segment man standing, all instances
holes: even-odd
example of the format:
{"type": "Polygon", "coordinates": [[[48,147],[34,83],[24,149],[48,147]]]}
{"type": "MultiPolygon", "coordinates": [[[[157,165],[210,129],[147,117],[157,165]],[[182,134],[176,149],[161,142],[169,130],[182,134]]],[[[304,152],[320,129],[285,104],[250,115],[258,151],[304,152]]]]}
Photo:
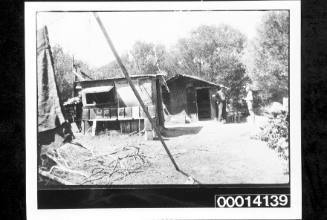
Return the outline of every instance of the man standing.
{"type": "Polygon", "coordinates": [[[247,95],[245,99],[245,100],[247,104],[248,111],[250,115],[251,116],[249,116],[252,123],[254,123],[254,117],[255,117],[253,109],[253,93],[251,88],[250,85],[247,85],[245,89],[246,89],[247,95]]]}
{"type": "Polygon", "coordinates": [[[218,108],[218,122],[222,122],[224,123],[226,122],[225,117],[226,119],[226,97],[222,87],[219,87],[217,92],[216,95],[216,100],[218,108]]]}

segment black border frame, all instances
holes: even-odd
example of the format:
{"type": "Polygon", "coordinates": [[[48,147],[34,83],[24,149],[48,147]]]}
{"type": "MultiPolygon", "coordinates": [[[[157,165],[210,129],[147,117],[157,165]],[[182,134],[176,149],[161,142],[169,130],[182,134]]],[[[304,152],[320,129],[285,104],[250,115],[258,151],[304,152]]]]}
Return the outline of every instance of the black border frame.
{"type": "MultiPolygon", "coordinates": [[[[324,171],[327,165],[326,161],[327,149],[324,135],[327,130],[325,123],[326,117],[325,107],[327,94],[326,85],[327,78],[325,71],[327,63],[320,60],[327,56],[326,46],[327,32],[327,15],[325,9],[327,5],[327,1],[321,0],[302,0],[301,6],[301,103],[302,173],[302,200],[303,219],[310,219],[325,220],[327,216],[327,202],[326,189],[316,184],[319,179],[321,185],[327,184],[327,176],[323,175],[319,177],[318,173],[324,171]]],[[[24,17],[24,1],[16,0],[2,0],[0,4],[3,10],[0,28],[3,34],[0,43],[0,54],[5,58],[0,60],[2,73],[2,82],[1,89],[4,99],[0,99],[1,107],[3,105],[0,131],[2,138],[2,144],[0,156],[2,164],[0,171],[6,181],[2,181],[2,198],[9,198],[5,204],[6,210],[0,215],[5,219],[26,219],[26,167],[25,148],[26,144],[25,133],[25,78],[24,17]]],[[[27,0],[25,2],[36,2],[32,0],[27,0]]]]}

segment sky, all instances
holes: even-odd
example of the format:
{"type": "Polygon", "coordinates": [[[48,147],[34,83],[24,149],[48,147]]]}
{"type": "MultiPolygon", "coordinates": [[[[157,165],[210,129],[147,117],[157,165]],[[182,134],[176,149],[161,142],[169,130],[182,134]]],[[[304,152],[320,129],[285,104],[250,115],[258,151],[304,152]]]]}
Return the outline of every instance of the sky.
{"type": "MultiPolygon", "coordinates": [[[[164,44],[168,48],[173,46],[180,38],[187,37],[190,31],[201,25],[214,25],[227,24],[237,29],[251,39],[256,35],[256,29],[264,12],[260,11],[207,11],[205,12],[176,11],[172,12],[104,12],[98,13],[105,27],[119,54],[122,54],[131,49],[135,41],[141,41],[164,44]]],[[[37,29],[41,28],[45,25],[48,27],[50,46],[59,45],[63,48],[65,52],[70,54],[76,58],[89,64],[93,69],[104,65],[115,59],[106,42],[104,37],[92,13],[88,12],[38,12],[37,17],[37,29]]]]}

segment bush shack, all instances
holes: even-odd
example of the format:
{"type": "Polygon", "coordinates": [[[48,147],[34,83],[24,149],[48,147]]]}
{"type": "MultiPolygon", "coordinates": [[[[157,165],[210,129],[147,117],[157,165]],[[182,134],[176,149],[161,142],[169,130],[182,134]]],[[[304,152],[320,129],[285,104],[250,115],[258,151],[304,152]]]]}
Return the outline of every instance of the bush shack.
{"type": "Polygon", "coordinates": [[[191,119],[193,121],[209,119],[214,119],[217,115],[217,107],[214,98],[212,97],[217,91],[217,90],[221,85],[216,84],[202,79],[198,77],[182,74],[178,74],[166,80],[169,92],[163,89],[163,96],[164,102],[170,114],[175,115],[180,113],[184,111],[191,119]]]}
{"type": "MultiPolygon", "coordinates": [[[[152,130],[152,128],[148,129],[148,125],[145,113],[142,109],[127,80],[123,77],[118,77],[102,80],[91,80],[75,82],[75,95],[79,94],[82,98],[82,114],[81,118],[82,122],[82,129],[85,132],[92,128],[92,133],[94,136],[98,130],[120,130],[121,133],[130,133],[140,131],[147,127],[147,130],[152,130]]],[[[158,126],[163,126],[164,122],[162,107],[162,100],[161,79],[162,75],[132,75],[131,77],[134,84],[146,106],[150,114],[158,126]]]]}

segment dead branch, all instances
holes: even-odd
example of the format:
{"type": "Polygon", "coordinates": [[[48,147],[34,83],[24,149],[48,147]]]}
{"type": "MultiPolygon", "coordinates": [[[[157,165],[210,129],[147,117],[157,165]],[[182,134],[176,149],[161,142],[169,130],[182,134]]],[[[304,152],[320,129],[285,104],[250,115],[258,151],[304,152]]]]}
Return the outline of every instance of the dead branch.
{"type": "MultiPolygon", "coordinates": [[[[67,173],[67,175],[72,174],[76,174],[85,178],[81,184],[93,183],[106,177],[106,181],[111,183],[114,181],[125,178],[127,176],[133,173],[137,173],[142,172],[141,168],[149,162],[145,159],[145,155],[140,152],[140,147],[134,146],[124,146],[123,148],[107,154],[96,155],[92,154],[92,156],[84,161],[86,168],[85,172],[73,169],[74,165],[70,165],[65,158],[64,149],[59,149],[54,150],[54,154],[49,153],[49,152],[45,154],[49,159],[53,160],[56,165],[51,166],[49,172],[46,172],[46,175],[51,176],[52,179],[57,178],[55,179],[63,180],[54,171],[61,171],[67,173]],[[90,162],[90,166],[88,166],[88,162],[90,162]]],[[[65,179],[61,183],[65,184],[65,179]]],[[[71,185],[74,183],[68,183],[71,185]]],[[[83,148],[88,149],[83,146],[83,148]]]]}
{"type": "Polygon", "coordinates": [[[39,174],[46,177],[50,179],[58,182],[65,185],[77,185],[75,184],[70,182],[66,180],[62,179],[61,178],[54,175],[49,172],[44,171],[40,170],[39,169],[39,174]]]}
{"type": "Polygon", "coordinates": [[[89,176],[84,173],[84,172],[73,170],[69,167],[67,163],[57,151],[56,152],[59,158],[60,157],[61,157],[61,161],[65,164],[62,164],[57,158],[53,156],[48,153],[46,153],[46,156],[53,160],[57,165],[52,166],[49,171],[50,174],[55,168],[61,170],[71,173],[74,173],[85,177],[89,176]]]}
{"type": "Polygon", "coordinates": [[[145,132],[145,128],[139,131],[135,131],[128,134],[130,136],[134,135],[135,134],[141,134],[145,132]]]}
{"type": "Polygon", "coordinates": [[[58,156],[58,159],[53,157],[52,159],[48,153],[47,156],[49,157],[57,163],[57,164],[62,166],[62,164],[58,161],[62,161],[67,168],[71,168],[70,167],[67,163],[65,159],[64,159],[60,153],[59,148],[58,149],[54,149],[54,150],[58,156]]]}
{"type": "Polygon", "coordinates": [[[97,158],[102,157],[107,157],[105,156],[112,157],[115,161],[116,157],[111,154],[114,154],[118,152],[114,152],[114,153],[105,154],[95,155],[88,159],[84,160],[85,162],[89,161],[94,160],[97,158]]]}
{"type": "Polygon", "coordinates": [[[53,170],[56,169],[66,172],[80,175],[85,177],[86,179],[88,175],[83,172],[75,170],[70,169],[62,166],[59,166],[55,165],[54,167],[53,165],[49,171],[49,173],[52,173],[53,170]]]}

